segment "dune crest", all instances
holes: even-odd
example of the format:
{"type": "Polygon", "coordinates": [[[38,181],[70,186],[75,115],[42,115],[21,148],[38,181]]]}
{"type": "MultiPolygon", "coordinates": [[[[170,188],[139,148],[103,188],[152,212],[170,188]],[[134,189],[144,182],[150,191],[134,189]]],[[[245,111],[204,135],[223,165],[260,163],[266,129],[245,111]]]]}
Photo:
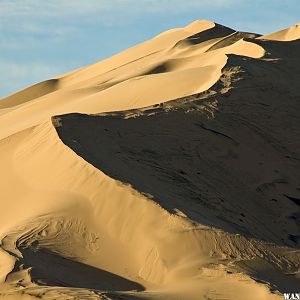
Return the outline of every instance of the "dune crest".
{"type": "Polygon", "coordinates": [[[0,299],[176,299],[193,300],[206,299],[253,300],[282,299],[284,292],[297,292],[300,282],[300,252],[299,211],[300,199],[299,84],[297,75],[300,71],[298,26],[265,36],[235,30],[210,21],[198,20],[184,27],[167,31],[143,43],[102,61],[35,85],[0,100],[0,299]]]}
{"type": "Polygon", "coordinates": [[[203,31],[206,30],[213,28],[215,25],[215,23],[210,21],[202,20],[197,20],[193,22],[184,27],[184,31],[185,30],[192,33],[198,33],[203,31]]]}
{"type": "Polygon", "coordinates": [[[212,46],[226,38],[226,34],[231,35],[235,31],[209,21],[195,21],[186,27],[160,35],[148,41],[98,63],[80,69],[58,78],[31,87],[1,100],[0,107],[0,137],[4,137],[19,131],[38,124],[53,115],[73,112],[90,113],[106,112],[140,108],[158,104],[178,98],[202,92],[208,89],[219,80],[222,68],[226,65],[227,55],[234,54],[257,58],[264,56],[264,51],[262,47],[249,41],[244,41],[242,37],[237,39],[231,44],[212,50],[212,46]],[[22,119],[22,122],[12,122],[13,119],[22,119]],[[9,123],[14,125],[5,126],[9,123]],[[176,63],[180,60],[180,64],[176,63]]]}

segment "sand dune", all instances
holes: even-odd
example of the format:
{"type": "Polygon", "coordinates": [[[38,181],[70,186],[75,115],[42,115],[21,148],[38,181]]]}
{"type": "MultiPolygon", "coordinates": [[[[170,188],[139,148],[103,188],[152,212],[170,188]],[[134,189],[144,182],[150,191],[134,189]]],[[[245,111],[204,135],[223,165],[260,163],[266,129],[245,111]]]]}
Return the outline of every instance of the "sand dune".
{"type": "Polygon", "coordinates": [[[241,37],[231,44],[226,44],[222,47],[208,51],[213,45],[223,40],[226,34],[231,35],[234,31],[220,25],[215,26],[213,22],[197,21],[184,28],[162,34],[145,43],[132,48],[108,59],[68,74],[59,78],[44,82],[1,100],[0,109],[0,137],[4,137],[19,131],[38,124],[52,115],[75,112],[90,113],[116,111],[145,107],[178,98],[205,91],[218,81],[221,75],[221,71],[227,60],[226,54],[243,55],[256,58],[264,56],[263,48],[254,43],[245,41],[241,37]],[[199,37],[203,33],[205,38],[204,42],[200,42],[199,37]],[[199,43],[190,43],[192,34],[193,40],[198,39],[199,43]],[[14,118],[22,121],[13,123],[14,118]],[[198,37],[194,37],[197,31],[198,37]]]}
{"type": "Polygon", "coordinates": [[[0,100],[0,204],[0,299],[241,299],[282,299],[284,292],[297,292],[300,285],[300,232],[299,227],[300,179],[299,77],[300,73],[298,27],[265,36],[237,31],[209,21],[196,21],[186,27],[170,30],[108,59],[35,85],[0,100]]]}
{"type": "Polygon", "coordinates": [[[300,39],[300,24],[296,24],[286,29],[276,32],[258,37],[260,39],[272,40],[277,41],[293,41],[299,39],[300,39]]]}

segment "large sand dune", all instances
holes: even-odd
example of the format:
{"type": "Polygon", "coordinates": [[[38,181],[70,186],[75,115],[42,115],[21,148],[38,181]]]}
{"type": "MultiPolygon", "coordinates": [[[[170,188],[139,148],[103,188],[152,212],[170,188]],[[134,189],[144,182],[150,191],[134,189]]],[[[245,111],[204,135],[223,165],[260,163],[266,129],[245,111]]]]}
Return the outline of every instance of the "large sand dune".
{"type": "Polygon", "coordinates": [[[282,299],[285,292],[299,292],[300,282],[300,210],[300,85],[300,34],[297,26],[266,36],[236,31],[210,21],[196,21],[186,27],[167,31],[148,41],[105,60],[35,85],[0,100],[0,299],[246,299],[282,299]]]}

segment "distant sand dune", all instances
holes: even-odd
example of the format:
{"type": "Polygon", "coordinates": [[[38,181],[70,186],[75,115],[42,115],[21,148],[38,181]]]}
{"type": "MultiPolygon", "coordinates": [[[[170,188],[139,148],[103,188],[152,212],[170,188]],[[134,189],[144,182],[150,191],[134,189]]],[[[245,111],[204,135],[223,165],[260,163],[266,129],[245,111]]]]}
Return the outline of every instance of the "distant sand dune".
{"type": "Polygon", "coordinates": [[[286,29],[276,32],[259,37],[259,39],[273,40],[276,41],[293,41],[299,39],[300,39],[300,23],[299,23],[286,29]]]}

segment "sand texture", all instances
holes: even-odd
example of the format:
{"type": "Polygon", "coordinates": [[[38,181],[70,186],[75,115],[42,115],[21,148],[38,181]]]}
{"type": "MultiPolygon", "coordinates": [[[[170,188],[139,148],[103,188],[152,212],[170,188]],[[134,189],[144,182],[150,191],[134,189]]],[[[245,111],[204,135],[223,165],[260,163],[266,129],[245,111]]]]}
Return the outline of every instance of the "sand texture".
{"type": "Polygon", "coordinates": [[[300,292],[300,25],[262,36],[257,34],[237,31],[209,21],[198,20],[183,28],[172,29],[110,58],[37,84],[0,100],[0,300],[63,299],[131,299],[184,300],[227,299],[260,300],[283,299],[283,293],[300,292]]]}

